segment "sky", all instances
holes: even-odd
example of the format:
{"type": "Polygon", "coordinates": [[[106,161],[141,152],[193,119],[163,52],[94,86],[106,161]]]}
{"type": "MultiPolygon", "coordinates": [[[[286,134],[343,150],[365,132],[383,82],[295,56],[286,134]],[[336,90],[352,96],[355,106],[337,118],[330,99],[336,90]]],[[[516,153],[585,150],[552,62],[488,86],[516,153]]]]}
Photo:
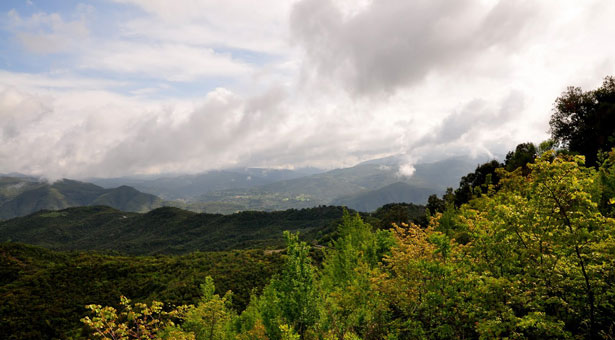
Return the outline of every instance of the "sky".
{"type": "Polygon", "coordinates": [[[16,172],[53,178],[113,177],[138,174],[191,173],[234,167],[296,168],[309,166],[327,169],[350,166],[368,159],[398,155],[405,161],[401,168],[411,173],[413,164],[456,156],[499,157],[523,142],[541,142],[549,137],[549,122],[554,100],[570,85],[589,90],[599,86],[606,75],[615,75],[615,0],[456,0],[225,0],[91,0],[4,0],[0,2],[0,173],[16,172]]]}

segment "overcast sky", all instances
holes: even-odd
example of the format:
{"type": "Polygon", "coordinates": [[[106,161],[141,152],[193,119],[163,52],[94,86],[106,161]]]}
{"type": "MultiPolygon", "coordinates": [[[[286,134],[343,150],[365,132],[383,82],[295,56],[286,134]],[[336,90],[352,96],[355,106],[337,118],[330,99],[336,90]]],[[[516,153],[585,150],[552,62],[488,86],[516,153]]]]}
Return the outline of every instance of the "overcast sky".
{"type": "Polygon", "coordinates": [[[570,84],[587,89],[598,87],[606,75],[615,75],[615,1],[455,0],[337,0],[224,0],[100,0],[92,1],[4,0],[0,2],[0,173],[18,172],[54,178],[183,172],[191,173],[229,167],[342,167],[373,158],[402,154],[409,164],[460,155],[476,156],[501,155],[522,141],[540,142],[548,137],[548,123],[554,99],[570,84]]]}

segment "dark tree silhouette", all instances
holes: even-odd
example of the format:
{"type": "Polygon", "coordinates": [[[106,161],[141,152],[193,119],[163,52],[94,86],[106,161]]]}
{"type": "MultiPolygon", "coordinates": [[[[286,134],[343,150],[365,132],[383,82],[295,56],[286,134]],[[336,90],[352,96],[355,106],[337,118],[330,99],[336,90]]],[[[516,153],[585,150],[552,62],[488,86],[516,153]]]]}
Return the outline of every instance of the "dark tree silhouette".
{"type": "Polygon", "coordinates": [[[602,86],[595,90],[584,92],[580,87],[570,87],[556,99],[554,108],[550,123],[552,138],[561,146],[574,153],[578,153],[586,156],[586,164],[596,165],[598,151],[607,151],[615,145],[615,78],[607,75],[602,86]]]}

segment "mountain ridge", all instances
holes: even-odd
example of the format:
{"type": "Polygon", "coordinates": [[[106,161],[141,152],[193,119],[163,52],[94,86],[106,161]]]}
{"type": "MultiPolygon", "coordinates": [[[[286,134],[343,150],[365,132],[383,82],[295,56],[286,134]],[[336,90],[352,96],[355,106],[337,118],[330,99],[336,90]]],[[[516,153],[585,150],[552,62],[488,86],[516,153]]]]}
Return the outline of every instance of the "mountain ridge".
{"type": "Polygon", "coordinates": [[[124,212],[105,206],[85,206],[53,211],[49,210],[42,210],[29,215],[0,222],[0,242],[19,242],[47,247],[56,250],[85,250],[114,251],[133,255],[178,254],[196,251],[211,251],[255,248],[282,247],[284,243],[283,230],[299,232],[308,240],[314,240],[326,233],[335,229],[334,223],[343,216],[344,207],[319,207],[307,209],[294,209],[273,212],[247,211],[229,215],[197,213],[172,207],[161,207],[145,213],[124,212]]]}
{"type": "Polygon", "coordinates": [[[110,189],[106,189],[94,184],[67,179],[63,179],[52,183],[27,178],[7,177],[0,177],[0,219],[9,219],[15,217],[24,216],[40,210],[58,210],[75,206],[105,205],[127,211],[147,211],[162,205],[162,200],[154,195],[143,193],[131,187],[126,186],[110,189]]]}

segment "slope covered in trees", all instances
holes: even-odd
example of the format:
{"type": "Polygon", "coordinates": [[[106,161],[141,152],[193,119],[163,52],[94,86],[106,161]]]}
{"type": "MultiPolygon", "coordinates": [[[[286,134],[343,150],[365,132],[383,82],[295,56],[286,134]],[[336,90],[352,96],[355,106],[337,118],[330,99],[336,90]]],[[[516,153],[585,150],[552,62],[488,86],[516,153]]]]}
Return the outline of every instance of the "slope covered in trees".
{"type": "Polygon", "coordinates": [[[52,183],[43,182],[36,179],[25,177],[0,177],[0,220],[27,215],[43,209],[54,210],[77,206],[106,205],[123,211],[144,212],[163,205],[161,199],[153,195],[140,192],[131,187],[123,186],[111,189],[105,189],[94,184],[65,179],[52,183]]]}
{"type": "Polygon", "coordinates": [[[71,208],[58,211],[43,211],[24,217],[0,222],[0,241],[20,242],[39,245],[58,250],[86,250],[115,251],[126,254],[140,255],[153,254],[179,254],[194,251],[205,251],[256,248],[283,248],[282,230],[300,231],[309,240],[315,240],[334,229],[334,222],[342,216],[342,207],[322,207],[298,210],[290,210],[275,212],[243,212],[230,215],[208,214],[201,214],[170,207],[159,208],[144,214],[122,212],[105,206],[71,208]]]}
{"type": "Polygon", "coordinates": [[[397,182],[378,189],[355,194],[339,198],[333,201],[334,205],[344,206],[358,211],[367,212],[371,212],[386,204],[393,202],[419,202],[424,204],[428,197],[433,191],[429,189],[401,182],[397,182]]]}
{"type": "Polygon", "coordinates": [[[265,253],[261,250],[206,253],[199,252],[181,256],[136,257],[103,255],[91,252],[55,252],[42,248],[12,243],[2,243],[0,247],[0,323],[0,339],[67,339],[73,337],[81,338],[82,326],[79,321],[81,315],[87,312],[84,306],[91,303],[116,306],[120,295],[129,296],[138,302],[149,302],[153,299],[165,301],[172,305],[190,304],[198,302],[200,294],[199,286],[204,283],[207,276],[214,277],[221,293],[231,289],[234,296],[230,305],[237,309],[243,309],[248,303],[252,289],[260,290],[282,263],[279,253],[265,253]]]}

